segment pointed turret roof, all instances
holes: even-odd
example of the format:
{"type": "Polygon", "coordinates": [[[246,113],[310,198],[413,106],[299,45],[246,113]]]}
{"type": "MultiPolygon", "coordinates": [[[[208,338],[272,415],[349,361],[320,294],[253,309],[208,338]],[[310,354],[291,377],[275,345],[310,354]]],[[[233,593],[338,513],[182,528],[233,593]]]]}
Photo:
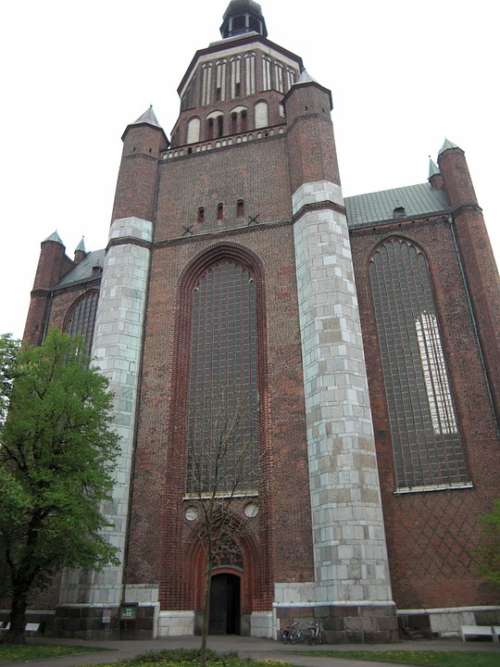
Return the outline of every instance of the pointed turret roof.
{"type": "Polygon", "coordinates": [[[51,235],[46,238],[43,242],[47,242],[50,241],[58,243],[64,246],[64,244],[59,235],[56,229],[51,235]]]}
{"type": "Polygon", "coordinates": [[[148,109],[135,120],[132,124],[133,125],[143,124],[147,124],[151,125],[155,127],[162,128],[153,110],[152,104],[148,109]]]}
{"type": "Polygon", "coordinates": [[[154,128],[159,129],[162,133],[166,143],[168,147],[169,141],[154,112],[152,105],[150,105],[148,109],[142,114],[132,123],[127,126],[121,138],[124,140],[127,133],[129,129],[138,126],[142,126],[147,125],[154,128]]]}
{"type": "Polygon", "coordinates": [[[82,235],[82,237],[75,249],[75,252],[80,252],[87,253],[85,245],[84,237],[82,235]]]}
{"type": "Polygon", "coordinates": [[[435,175],[440,174],[440,172],[439,168],[436,164],[432,159],[433,158],[429,158],[429,172],[428,177],[430,178],[435,175]]]}
{"type": "Polygon", "coordinates": [[[298,84],[309,83],[318,83],[311,76],[305,68],[301,72],[300,76],[294,85],[298,84]]]}
{"type": "Polygon", "coordinates": [[[319,88],[325,92],[329,96],[330,106],[330,110],[333,109],[333,104],[331,90],[320,84],[314,79],[311,76],[305,68],[303,68],[299,77],[292,85],[289,90],[286,94],[284,98],[285,100],[293,93],[294,89],[299,87],[314,86],[319,88]]]}
{"type": "Polygon", "coordinates": [[[446,138],[445,138],[444,142],[442,146],[439,151],[438,155],[449,149],[458,148],[459,148],[458,145],[457,145],[446,138]]]}

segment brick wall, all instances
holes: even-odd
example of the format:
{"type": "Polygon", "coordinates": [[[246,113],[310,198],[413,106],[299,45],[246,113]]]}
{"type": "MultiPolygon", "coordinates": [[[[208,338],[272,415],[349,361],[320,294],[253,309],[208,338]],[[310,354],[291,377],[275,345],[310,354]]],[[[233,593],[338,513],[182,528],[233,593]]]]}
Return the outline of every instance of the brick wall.
{"type": "Polygon", "coordinates": [[[474,551],[478,541],[480,515],[489,510],[500,486],[500,472],[498,466],[498,441],[496,436],[494,416],[488,399],[485,380],[472,327],[454,246],[447,219],[402,224],[352,232],[351,238],[371,399],[394,599],[399,608],[444,607],[497,603],[498,596],[491,587],[476,576],[474,551]],[[368,277],[369,258],[377,243],[391,234],[401,235],[418,243],[427,255],[432,277],[444,351],[448,365],[451,389],[454,395],[459,429],[464,442],[473,489],[394,495],[395,485],[390,431],[385,398],[384,383],[368,277]]]}
{"type": "MultiPolygon", "coordinates": [[[[303,385],[291,226],[252,228],[229,238],[259,256],[262,266],[265,306],[262,300],[261,359],[267,358],[262,377],[263,449],[264,472],[260,490],[261,510],[254,533],[260,559],[257,567],[263,569],[253,609],[269,609],[272,598],[272,577],[281,581],[310,581],[313,577],[306,441],[305,436],[303,385]]],[[[157,248],[153,253],[145,339],[139,431],[137,446],[128,576],[130,583],[161,581],[160,598],[163,609],[193,608],[193,601],[179,582],[184,569],[184,554],[179,546],[188,540],[183,501],[185,470],[182,401],[177,394],[185,381],[187,341],[180,341],[178,364],[176,368],[176,334],[181,326],[178,292],[181,273],[199,253],[224,240],[223,236],[216,239],[190,239],[178,244],[157,248]]]]}

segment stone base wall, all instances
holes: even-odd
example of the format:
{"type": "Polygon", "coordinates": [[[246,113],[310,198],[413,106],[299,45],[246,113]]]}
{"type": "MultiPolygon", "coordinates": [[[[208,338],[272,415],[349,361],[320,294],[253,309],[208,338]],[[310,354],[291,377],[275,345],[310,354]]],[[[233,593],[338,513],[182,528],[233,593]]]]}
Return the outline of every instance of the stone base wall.
{"type": "Polygon", "coordinates": [[[319,619],[323,630],[326,643],[361,643],[374,642],[385,643],[399,640],[398,624],[395,607],[391,605],[385,606],[379,605],[375,606],[365,605],[356,606],[344,605],[297,607],[276,607],[276,628],[277,634],[293,620],[298,621],[301,627],[306,627],[319,619]]]}
{"type": "Polygon", "coordinates": [[[195,612],[190,610],[186,611],[159,611],[158,628],[158,637],[183,636],[190,636],[194,635],[195,625],[195,612]]]}
{"type": "Polygon", "coordinates": [[[274,638],[274,622],[273,611],[269,612],[253,612],[250,616],[250,636],[264,638],[274,638]]]}

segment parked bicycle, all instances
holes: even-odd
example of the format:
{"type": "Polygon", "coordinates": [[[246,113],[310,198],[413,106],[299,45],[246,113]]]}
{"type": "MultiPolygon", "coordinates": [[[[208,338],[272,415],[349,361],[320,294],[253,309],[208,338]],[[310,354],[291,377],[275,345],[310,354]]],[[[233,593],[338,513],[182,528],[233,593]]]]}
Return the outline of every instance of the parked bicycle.
{"type": "Polygon", "coordinates": [[[288,643],[293,644],[300,643],[303,639],[303,634],[298,622],[291,620],[287,627],[281,630],[280,635],[280,640],[284,643],[288,643]]]}
{"type": "Polygon", "coordinates": [[[297,643],[319,644],[324,643],[324,635],[320,620],[314,621],[311,625],[305,628],[301,628],[299,622],[292,619],[288,625],[280,633],[280,640],[284,643],[296,644],[297,643]]]}
{"type": "Polygon", "coordinates": [[[309,645],[316,644],[321,644],[325,641],[324,637],[324,633],[321,624],[321,620],[315,620],[303,633],[304,639],[309,645]]]}

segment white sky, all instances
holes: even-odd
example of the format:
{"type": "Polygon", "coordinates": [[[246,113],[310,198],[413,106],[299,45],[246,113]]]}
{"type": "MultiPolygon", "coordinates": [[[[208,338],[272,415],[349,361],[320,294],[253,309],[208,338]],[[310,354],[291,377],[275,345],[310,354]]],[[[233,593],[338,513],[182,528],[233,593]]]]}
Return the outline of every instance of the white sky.
{"type": "MultiPolygon", "coordinates": [[[[0,108],[0,200],[1,204],[0,283],[2,287],[0,331],[22,335],[41,241],[57,228],[70,256],[83,233],[89,250],[105,247],[124,129],[151,104],[168,135],[178,112],[177,86],[195,51],[219,38],[218,28],[228,0],[170,2],[163,0],[3,0],[0,6],[1,103],[0,108]]],[[[345,196],[426,181],[429,153],[435,158],[445,135],[465,150],[498,261],[500,257],[500,203],[498,177],[500,101],[499,82],[500,56],[497,3],[487,0],[417,0],[261,0],[271,40],[301,55],[311,75],[334,92],[334,123],[345,196]]]]}

